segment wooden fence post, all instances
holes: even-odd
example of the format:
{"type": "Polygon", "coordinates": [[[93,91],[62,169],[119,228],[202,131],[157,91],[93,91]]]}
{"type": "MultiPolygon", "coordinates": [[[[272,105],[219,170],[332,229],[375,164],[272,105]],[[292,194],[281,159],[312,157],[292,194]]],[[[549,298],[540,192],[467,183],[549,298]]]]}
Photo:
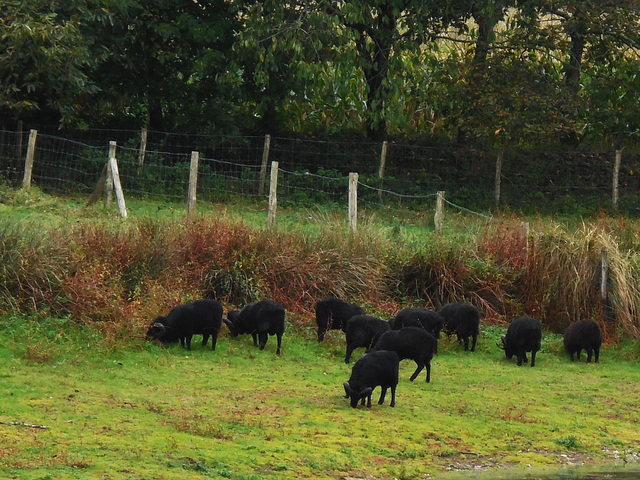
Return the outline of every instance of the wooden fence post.
{"type": "Polygon", "coordinates": [[[127,213],[125,201],[123,192],[120,180],[118,168],[117,163],[115,156],[111,156],[109,159],[109,166],[108,170],[111,172],[111,176],[113,181],[113,188],[115,189],[119,210],[122,217],[126,219],[127,217],[127,213]]]}
{"type": "MultiPolygon", "coordinates": [[[[104,193],[104,207],[108,209],[111,205],[114,186],[113,176],[112,169],[108,166],[106,171],[106,175],[104,193]]],[[[109,141],[108,161],[106,165],[110,165],[110,159],[115,158],[116,154],[116,149],[117,145],[115,141],[109,141]]]]}
{"type": "Polygon", "coordinates": [[[438,191],[437,194],[436,211],[434,216],[435,230],[438,235],[442,233],[444,218],[444,205],[445,191],[438,191]]]}
{"type": "Polygon", "coordinates": [[[382,148],[380,160],[379,175],[379,190],[378,192],[379,196],[379,200],[382,201],[382,189],[385,170],[386,166],[386,162],[388,147],[388,141],[385,140],[383,143],[382,148]]]}
{"type": "Polygon", "coordinates": [[[278,169],[278,162],[274,160],[271,164],[270,189],[269,194],[268,220],[267,226],[270,231],[275,224],[275,220],[277,205],[277,191],[278,169]]]}
{"type": "Polygon", "coordinates": [[[494,189],[494,193],[495,207],[497,208],[499,207],[501,191],[501,173],[503,161],[504,149],[501,148],[498,152],[498,155],[496,161],[496,167],[494,189]]]}
{"type": "Polygon", "coordinates": [[[198,176],[199,152],[195,151],[192,151],[191,156],[190,171],[188,191],[187,219],[192,219],[195,213],[196,205],[197,178],[198,176]]]}
{"type": "Polygon", "coordinates": [[[348,194],[349,202],[349,226],[352,233],[355,233],[357,229],[357,196],[358,174],[353,172],[349,174],[349,190],[348,194]]]}
{"type": "Polygon", "coordinates": [[[616,209],[618,208],[619,192],[619,175],[621,163],[622,154],[622,150],[616,150],[615,155],[615,159],[613,171],[613,185],[612,200],[613,208],[616,209]]]}
{"type": "Polygon", "coordinates": [[[269,155],[270,147],[271,136],[266,133],[264,142],[262,162],[260,173],[259,190],[259,196],[262,196],[264,192],[264,185],[266,177],[266,172],[269,155]]]}
{"type": "Polygon", "coordinates": [[[25,164],[25,168],[23,180],[23,188],[29,189],[31,185],[32,173],[33,165],[34,161],[35,149],[37,134],[37,130],[31,129],[29,137],[28,146],[25,164]]]}
{"type": "Polygon", "coordinates": [[[146,155],[147,139],[148,132],[146,128],[142,128],[141,132],[141,136],[139,154],[139,163],[138,174],[141,174],[144,164],[146,155]]]}

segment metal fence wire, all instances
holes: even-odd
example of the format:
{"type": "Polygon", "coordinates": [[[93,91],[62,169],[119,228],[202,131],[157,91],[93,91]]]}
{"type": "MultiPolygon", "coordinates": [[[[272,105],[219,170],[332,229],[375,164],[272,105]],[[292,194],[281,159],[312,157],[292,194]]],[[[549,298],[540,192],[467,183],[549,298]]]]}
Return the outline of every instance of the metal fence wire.
{"type": "MultiPolygon", "coordinates": [[[[359,173],[358,199],[366,206],[423,209],[426,202],[431,204],[437,191],[446,191],[446,200],[474,211],[487,211],[496,207],[496,179],[500,184],[499,206],[509,209],[543,213],[608,210],[616,206],[623,214],[640,215],[640,154],[624,150],[618,176],[614,175],[615,151],[601,151],[504,149],[501,169],[496,177],[497,150],[481,150],[464,147],[391,142],[385,144],[362,141],[339,141],[265,136],[221,137],[127,130],[57,131],[44,128],[38,130],[31,181],[45,192],[91,194],[108,158],[109,142],[116,141],[116,158],[125,195],[183,200],[187,194],[191,152],[199,151],[198,201],[221,202],[237,196],[261,200],[269,194],[264,184],[264,164],[275,160],[279,163],[278,203],[302,206],[344,204],[347,194],[349,172],[359,173]],[[617,205],[613,204],[613,187],[617,189],[617,205]]],[[[23,178],[29,132],[0,131],[0,175],[9,183],[19,185],[23,178]]]]}

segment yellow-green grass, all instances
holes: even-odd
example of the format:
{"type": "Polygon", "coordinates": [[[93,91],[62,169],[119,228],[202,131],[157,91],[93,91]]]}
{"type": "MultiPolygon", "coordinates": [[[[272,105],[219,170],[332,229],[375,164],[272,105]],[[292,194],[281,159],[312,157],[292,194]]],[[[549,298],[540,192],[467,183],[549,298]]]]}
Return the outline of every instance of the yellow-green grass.
{"type": "MultiPolygon", "coordinates": [[[[396,408],[376,404],[380,389],[374,390],[374,407],[350,409],[341,384],[349,377],[351,365],[344,365],[344,334],[331,331],[326,342],[318,344],[311,329],[285,335],[283,353],[276,357],[273,337],[262,352],[253,346],[249,335],[233,339],[222,335],[215,352],[195,341],[191,353],[174,344],[167,348],[138,339],[105,342],[95,329],[49,318],[4,317],[0,329],[0,372],[3,393],[0,397],[0,478],[38,479],[97,478],[167,479],[204,478],[260,479],[333,478],[402,479],[447,478],[451,471],[501,471],[508,468],[548,470],[574,463],[607,468],[622,458],[632,462],[640,453],[640,376],[637,343],[627,343],[602,350],[600,363],[571,362],[562,350],[560,336],[546,335],[534,368],[508,361],[495,344],[503,330],[498,327],[483,328],[476,353],[466,352],[452,339],[441,338],[439,353],[432,362],[432,382],[426,384],[424,371],[414,383],[408,380],[416,365],[410,361],[402,361],[396,408]]],[[[364,352],[358,349],[353,362],[364,352]]]]}

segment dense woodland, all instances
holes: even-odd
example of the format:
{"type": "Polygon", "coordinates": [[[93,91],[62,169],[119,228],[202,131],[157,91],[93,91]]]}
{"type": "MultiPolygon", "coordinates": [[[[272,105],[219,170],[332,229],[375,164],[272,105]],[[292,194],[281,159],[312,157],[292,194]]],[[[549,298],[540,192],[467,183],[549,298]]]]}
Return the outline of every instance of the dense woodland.
{"type": "Polygon", "coordinates": [[[633,0],[398,0],[350,1],[301,0],[297,2],[216,0],[6,0],[0,7],[0,126],[56,124],[63,128],[147,128],[151,130],[226,135],[253,133],[289,133],[317,136],[357,136],[371,140],[402,138],[493,147],[556,145],[614,147],[637,146],[640,128],[640,2],[633,0]]]}

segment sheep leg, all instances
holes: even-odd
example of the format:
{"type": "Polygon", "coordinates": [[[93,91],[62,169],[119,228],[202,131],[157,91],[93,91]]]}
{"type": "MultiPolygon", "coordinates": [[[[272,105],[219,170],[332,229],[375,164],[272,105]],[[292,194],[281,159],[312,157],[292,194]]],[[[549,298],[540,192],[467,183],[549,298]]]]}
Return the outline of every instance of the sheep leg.
{"type": "Polygon", "coordinates": [[[185,341],[187,348],[188,351],[191,351],[191,341],[192,337],[193,336],[189,335],[185,337],[185,341]]]}
{"type": "Polygon", "coordinates": [[[276,354],[279,355],[280,355],[281,351],[282,335],[280,332],[278,335],[277,333],[277,347],[276,354]]]}
{"type": "Polygon", "coordinates": [[[535,363],[535,359],[537,351],[535,350],[532,351],[531,360],[531,367],[534,367],[535,363]]]}
{"type": "Polygon", "coordinates": [[[390,405],[391,407],[395,407],[395,401],[396,385],[392,385],[391,388],[391,394],[392,396],[390,405]]]}
{"type": "Polygon", "coordinates": [[[380,405],[384,403],[384,401],[388,387],[381,386],[381,394],[378,403],[380,405]]]}
{"type": "Polygon", "coordinates": [[[590,363],[592,358],[592,350],[591,348],[587,348],[586,350],[587,354],[587,363],[590,363]]]}
{"type": "Polygon", "coordinates": [[[347,345],[346,353],[345,358],[345,363],[348,364],[352,353],[355,348],[355,347],[351,345],[347,345]]]}
{"type": "Polygon", "coordinates": [[[417,367],[416,369],[410,378],[410,381],[414,381],[425,366],[425,363],[416,361],[417,367]]]}
{"type": "Polygon", "coordinates": [[[473,335],[472,338],[472,344],[471,351],[474,352],[475,350],[477,339],[477,335],[473,335]]]}
{"type": "Polygon", "coordinates": [[[268,337],[268,333],[264,332],[260,332],[262,333],[259,333],[259,349],[262,350],[265,348],[267,341],[268,337]]]}
{"type": "Polygon", "coordinates": [[[217,342],[217,332],[211,335],[212,343],[212,350],[215,350],[217,342]]]}
{"type": "Polygon", "coordinates": [[[598,363],[599,359],[599,349],[597,346],[594,350],[595,358],[595,363],[598,363]]]}
{"type": "Polygon", "coordinates": [[[258,337],[257,333],[253,332],[252,335],[254,346],[258,346],[258,337]]]}
{"type": "Polygon", "coordinates": [[[202,346],[205,347],[208,341],[209,335],[208,333],[203,333],[202,346]]]}

